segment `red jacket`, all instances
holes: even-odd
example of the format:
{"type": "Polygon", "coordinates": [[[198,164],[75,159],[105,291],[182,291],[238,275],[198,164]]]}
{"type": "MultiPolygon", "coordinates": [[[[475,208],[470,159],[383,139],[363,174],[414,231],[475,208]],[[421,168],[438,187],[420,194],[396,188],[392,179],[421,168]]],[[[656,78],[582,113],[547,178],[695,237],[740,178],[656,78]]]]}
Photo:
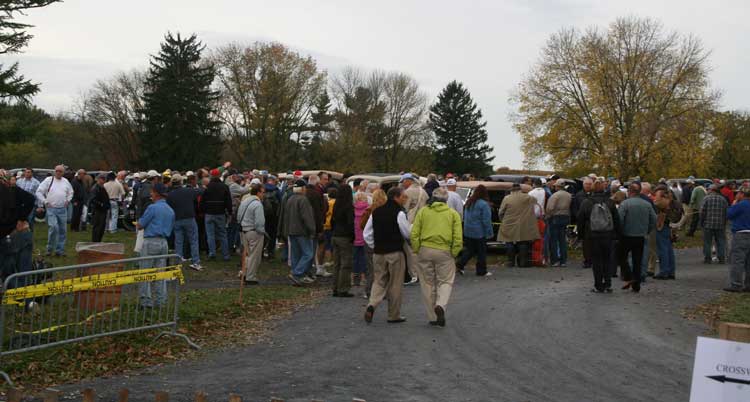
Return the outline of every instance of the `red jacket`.
{"type": "Polygon", "coordinates": [[[734,200],[734,193],[728,186],[724,186],[720,191],[722,195],[726,198],[727,198],[729,205],[732,205],[734,200]]]}

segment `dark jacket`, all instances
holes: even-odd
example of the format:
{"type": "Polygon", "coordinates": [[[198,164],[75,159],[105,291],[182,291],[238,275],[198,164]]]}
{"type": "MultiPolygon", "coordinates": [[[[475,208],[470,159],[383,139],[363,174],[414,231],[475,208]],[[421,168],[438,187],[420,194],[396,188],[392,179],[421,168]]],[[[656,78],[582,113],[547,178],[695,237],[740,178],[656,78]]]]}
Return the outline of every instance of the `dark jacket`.
{"type": "MultiPolygon", "coordinates": [[[[576,225],[577,223],[577,219],[579,211],[584,201],[592,195],[590,191],[588,193],[582,190],[577,193],[574,196],[571,203],[571,215],[572,219],[576,219],[576,225]]],[[[579,229],[578,233],[583,233],[579,229]]]]}
{"type": "Polygon", "coordinates": [[[35,200],[35,196],[18,187],[10,187],[0,184],[0,237],[5,237],[15,230],[18,221],[26,221],[34,208],[35,200]]]}
{"type": "Polygon", "coordinates": [[[616,205],[604,192],[593,193],[593,194],[584,200],[579,210],[577,218],[577,223],[579,230],[583,230],[587,239],[595,238],[614,239],[620,232],[620,219],[616,205]],[[590,219],[594,204],[604,203],[609,210],[612,217],[613,225],[613,229],[605,232],[593,232],[589,229],[590,219]]]}
{"type": "Polygon", "coordinates": [[[230,191],[227,185],[221,182],[219,178],[213,177],[202,195],[200,207],[203,212],[208,215],[231,215],[232,211],[232,203],[230,191]]]}
{"type": "Polygon", "coordinates": [[[434,190],[440,187],[440,185],[438,181],[434,180],[430,180],[424,185],[424,189],[430,198],[431,197],[434,190]]]}
{"type": "Polygon", "coordinates": [[[193,219],[196,217],[196,213],[198,206],[198,192],[192,188],[181,186],[172,188],[167,197],[167,202],[174,211],[175,215],[175,220],[188,219],[193,219]]]}
{"type": "Polygon", "coordinates": [[[278,236],[286,241],[286,237],[291,236],[300,236],[313,237],[316,233],[316,227],[313,216],[313,211],[308,198],[301,194],[295,193],[287,199],[279,219],[278,236]]]}
{"type": "Polygon", "coordinates": [[[315,191],[320,187],[316,186],[307,186],[306,196],[309,201],[313,211],[313,215],[316,233],[322,233],[324,229],[325,217],[327,209],[327,204],[319,191],[315,191]]]}
{"type": "Polygon", "coordinates": [[[345,237],[353,240],[355,236],[354,227],[354,209],[352,205],[343,206],[341,202],[337,202],[334,204],[331,222],[332,226],[332,236],[337,237],[345,237]]]}
{"type": "Polygon", "coordinates": [[[109,196],[105,189],[97,183],[92,187],[91,192],[91,198],[89,202],[89,208],[94,212],[107,212],[110,208],[109,196]]]}
{"type": "Polygon", "coordinates": [[[403,212],[403,208],[394,201],[389,199],[384,205],[376,209],[372,213],[372,221],[374,241],[374,247],[373,252],[376,254],[385,254],[403,251],[404,238],[399,229],[398,220],[397,222],[399,212],[403,212]]]}
{"type": "Polygon", "coordinates": [[[86,196],[86,192],[83,184],[81,180],[76,177],[70,182],[74,192],[72,200],[74,204],[80,204],[84,203],[86,196]]]}

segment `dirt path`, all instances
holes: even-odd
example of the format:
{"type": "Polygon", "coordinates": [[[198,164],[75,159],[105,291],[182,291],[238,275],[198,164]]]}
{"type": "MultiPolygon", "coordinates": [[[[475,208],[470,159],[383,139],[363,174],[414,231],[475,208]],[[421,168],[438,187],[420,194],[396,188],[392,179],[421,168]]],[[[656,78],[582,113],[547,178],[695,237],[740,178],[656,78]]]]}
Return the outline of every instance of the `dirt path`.
{"type": "Polygon", "coordinates": [[[404,313],[410,321],[399,325],[386,324],[384,309],[377,311],[375,323],[367,327],[362,320],[364,299],[328,299],[315,309],[303,311],[281,324],[271,341],[248,347],[216,353],[203,360],[163,367],[138,376],[101,379],[74,386],[59,387],[66,392],[92,386],[106,400],[113,400],[119,387],[129,387],[133,401],[152,401],[152,391],[167,390],[175,401],[189,401],[196,390],[206,390],[211,400],[225,400],[230,392],[241,394],[244,401],[267,401],[273,395],[289,401],[351,401],[353,396],[371,401],[648,401],[687,401],[696,338],[708,329],[702,322],[685,320],[679,314],[685,308],[708,301],[718,295],[726,275],[726,266],[703,266],[699,250],[679,250],[677,281],[649,281],[638,295],[618,290],[612,295],[590,293],[591,271],[570,267],[563,270],[541,269],[500,269],[491,278],[459,277],[448,312],[448,326],[443,329],[428,326],[417,288],[407,288],[404,313]]]}

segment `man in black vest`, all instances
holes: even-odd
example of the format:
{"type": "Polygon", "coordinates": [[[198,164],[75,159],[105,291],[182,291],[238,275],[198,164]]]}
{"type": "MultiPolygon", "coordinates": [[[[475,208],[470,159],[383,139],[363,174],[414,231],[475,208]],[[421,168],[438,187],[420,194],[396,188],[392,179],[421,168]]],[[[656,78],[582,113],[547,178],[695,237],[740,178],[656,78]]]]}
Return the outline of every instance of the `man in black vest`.
{"type": "Polygon", "coordinates": [[[410,239],[411,226],[404,211],[403,206],[408,199],[400,187],[392,187],[387,193],[388,201],[382,206],[374,210],[367,222],[363,233],[365,241],[369,247],[373,249],[374,279],[370,299],[365,315],[365,321],[371,324],[375,309],[378,305],[387,295],[388,301],[388,323],[401,323],[407,321],[400,314],[405,266],[405,256],[403,251],[404,241],[410,239]]]}

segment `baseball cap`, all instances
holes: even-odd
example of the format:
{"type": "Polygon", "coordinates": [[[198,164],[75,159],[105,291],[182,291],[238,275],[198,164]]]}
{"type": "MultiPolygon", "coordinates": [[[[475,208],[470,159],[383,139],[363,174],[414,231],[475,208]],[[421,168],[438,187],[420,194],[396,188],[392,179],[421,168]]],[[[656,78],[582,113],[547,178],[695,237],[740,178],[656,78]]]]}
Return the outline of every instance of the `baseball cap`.
{"type": "Polygon", "coordinates": [[[162,183],[155,183],[152,188],[153,190],[154,191],[163,196],[166,196],[167,194],[167,187],[162,183]]]}
{"type": "Polygon", "coordinates": [[[102,179],[106,180],[107,178],[107,174],[105,173],[100,173],[97,175],[97,179],[101,178],[102,179]]]}
{"type": "Polygon", "coordinates": [[[172,177],[172,182],[180,182],[184,179],[183,178],[179,173],[175,173],[172,177]]]}
{"type": "Polygon", "coordinates": [[[412,174],[410,173],[406,173],[402,175],[399,181],[401,183],[405,181],[406,180],[418,181],[418,179],[412,174]]]}
{"type": "Polygon", "coordinates": [[[172,170],[169,169],[165,170],[162,174],[163,177],[171,177],[172,172],[170,171],[172,170]]]}
{"type": "Polygon", "coordinates": [[[195,173],[192,171],[187,171],[186,176],[186,177],[190,177],[195,176],[195,173]]]}
{"type": "Polygon", "coordinates": [[[303,175],[301,171],[299,170],[295,170],[293,174],[296,177],[301,177],[303,175]]]}
{"type": "Polygon", "coordinates": [[[261,180],[257,178],[253,178],[251,181],[251,185],[256,184],[261,184],[261,180]]]}
{"type": "Polygon", "coordinates": [[[457,182],[456,181],[455,179],[451,178],[446,181],[446,186],[455,186],[457,182]]]}
{"type": "Polygon", "coordinates": [[[274,175],[272,174],[267,177],[269,178],[267,179],[276,181],[279,179],[274,175]]]}
{"type": "Polygon", "coordinates": [[[153,170],[149,170],[147,174],[147,177],[150,178],[158,177],[159,175],[157,171],[153,170]]]}
{"type": "Polygon", "coordinates": [[[210,171],[210,175],[213,177],[219,177],[221,173],[220,172],[218,169],[215,168],[210,171]]]}
{"type": "Polygon", "coordinates": [[[299,188],[307,186],[305,181],[300,179],[301,180],[296,180],[294,184],[294,187],[299,188]]]}

